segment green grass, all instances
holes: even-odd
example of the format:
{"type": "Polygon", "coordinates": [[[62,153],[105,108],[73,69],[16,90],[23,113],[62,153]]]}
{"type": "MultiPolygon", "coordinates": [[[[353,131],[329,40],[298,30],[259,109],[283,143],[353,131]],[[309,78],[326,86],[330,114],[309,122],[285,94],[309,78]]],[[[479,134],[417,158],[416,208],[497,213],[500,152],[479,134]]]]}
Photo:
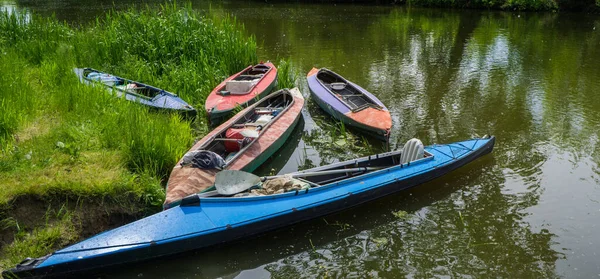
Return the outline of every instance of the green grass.
{"type": "MultiPolygon", "coordinates": [[[[73,72],[74,67],[91,67],[150,84],[178,94],[200,111],[208,92],[226,77],[257,61],[255,38],[244,35],[243,27],[233,18],[217,18],[211,15],[202,16],[187,6],[182,8],[170,3],[158,9],[149,8],[110,13],[84,26],[73,27],[50,18],[14,13],[0,12],[0,124],[0,204],[1,232],[14,231],[14,242],[0,244],[0,270],[11,266],[28,256],[40,256],[80,238],[69,213],[48,221],[25,227],[19,225],[23,221],[13,208],[16,204],[27,207],[20,200],[32,199],[49,207],[49,211],[54,212],[57,205],[72,200],[128,209],[158,210],[164,199],[163,184],[176,162],[207,129],[202,114],[194,124],[175,114],[153,112],[144,107],[113,96],[100,87],[81,84],[73,72]]],[[[288,63],[284,61],[281,84],[294,84],[294,78],[288,63]]],[[[86,217],[76,208],[73,215],[86,217]]]]}
{"type": "Polygon", "coordinates": [[[40,135],[47,143],[34,149],[46,148],[37,153],[68,152],[74,160],[84,150],[120,150],[123,165],[135,173],[146,173],[164,179],[172,167],[193,142],[192,126],[178,116],[152,113],[145,108],[110,96],[101,89],[80,84],[71,70],[75,67],[93,67],[133,79],[143,81],[177,93],[198,107],[202,104],[208,92],[226,76],[256,61],[256,44],[254,40],[243,35],[241,26],[232,18],[214,19],[200,16],[188,7],[179,9],[175,4],[162,6],[160,10],[144,9],[139,11],[113,12],[87,26],[75,29],[54,20],[14,13],[0,13],[0,41],[6,52],[0,56],[0,85],[2,89],[0,106],[4,112],[0,118],[0,140],[3,152],[3,168],[10,168],[11,146],[21,143],[19,129],[39,130],[36,124],[51,115],[54,129],[40,135]],[[59,150],[46,150],[60,140],[66,147],[59,150]]]}

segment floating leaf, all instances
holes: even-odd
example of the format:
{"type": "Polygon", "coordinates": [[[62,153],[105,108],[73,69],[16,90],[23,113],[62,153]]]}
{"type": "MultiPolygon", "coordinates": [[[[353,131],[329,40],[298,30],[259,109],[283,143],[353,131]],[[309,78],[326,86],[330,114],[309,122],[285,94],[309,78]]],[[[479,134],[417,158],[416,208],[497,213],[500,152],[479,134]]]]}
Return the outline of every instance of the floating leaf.
{"type": "Polygon", "coordinates": [[[378,246],[384,245],[388,243],[388,239],[384,237],[380,237],[376,238],[373,238],[372,241],[378,246]]]}
{"type": "Polygon", "coordinates": [[[396,217],[400,219],[407,219],[408,217],[408,212],[401,210],[397,211],[391,213],[396,217]]]}
{"type": "Polygon", "coordinates": [[[348,142],[344,139],[339,139],[334,142],[334,143],[339,146],[345,146],[347,143],[348,142]]]}

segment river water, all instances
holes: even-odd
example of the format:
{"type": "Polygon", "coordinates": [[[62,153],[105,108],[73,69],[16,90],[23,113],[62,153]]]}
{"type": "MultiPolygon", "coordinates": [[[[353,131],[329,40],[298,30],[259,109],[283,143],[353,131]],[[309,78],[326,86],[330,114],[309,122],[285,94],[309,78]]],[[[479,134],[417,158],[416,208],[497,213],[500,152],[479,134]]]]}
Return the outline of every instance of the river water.
{"type": "MultiPolygon", "coordinates": [[[[140,265],[107,276],[125,278],[260,278],[335,277],[350,278],[445,277],[600,278],[600,183],[598,150],[600,121],[600,17],[584,14],[459,11],[376,6],[228,1],[213,3],[193,2],[193,8],[234,15],[259,42],[259,58],[266,60],[289,58],[301,74],[299,85],[307,97],[308,92],[304,76],[313,67],[328,67],[376,94],[392,112],[391,148],[396,148],[412,137],[418,137],[426,144],[451,142],[486,134],[496,135],[497,143],[493,153],[444,177],[410,190],[331,216],[310,221],[248,240],[140,265]]],[[[340,141],[339,127],[309,100],[301,125],[279,153],[261,169],[261,173],[293,171],[384,150],[382,143],[359,136],[340,141]]],[[[48,1],[24,0],[20,1],[0,1],[2,6],[29,10],[73,22],[84,22],[113,8],[112,1],[48,1]]],[[[139,0],[118,1],[115,7],[121,9],[139,0]]]]}

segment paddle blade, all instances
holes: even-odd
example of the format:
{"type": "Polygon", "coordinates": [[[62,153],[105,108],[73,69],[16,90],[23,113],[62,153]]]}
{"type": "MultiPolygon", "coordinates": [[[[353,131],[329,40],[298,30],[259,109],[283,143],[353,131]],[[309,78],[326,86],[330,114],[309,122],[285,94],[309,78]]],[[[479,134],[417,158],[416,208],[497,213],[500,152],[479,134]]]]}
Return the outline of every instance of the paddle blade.
{"type": "Polygon", "coordinates": [[[256,185],[261,182],[261,178],[253,174],[247,172],[234,170],[224,170],[217,173],[215,179],[215,186],[218,193],[222,195],[233,195],[244,191],[256,185]]]}

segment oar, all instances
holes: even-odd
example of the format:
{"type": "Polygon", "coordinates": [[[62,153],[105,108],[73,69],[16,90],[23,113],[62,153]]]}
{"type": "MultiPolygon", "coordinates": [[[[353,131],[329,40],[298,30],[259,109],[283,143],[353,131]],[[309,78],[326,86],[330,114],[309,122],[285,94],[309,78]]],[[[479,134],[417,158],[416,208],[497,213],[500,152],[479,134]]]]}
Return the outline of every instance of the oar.
{"type": "MultiPolygon", "coordinates": [[[[263,181],[285,176],[285,175],[261,177],[255,175],[247,172],[235,170],[224,170],[217,173],[215,179],[215,186],[218,193],[222,195],[233,195],[247,190],[263,181]]],[[[383,167],[360,167],[358,168],[354,168],[312,172],[300,172],[288,174],[288,176],[295,177],[304,177],[325,175],[351,172],[370,171],[381,169],[383,167]]]]}

